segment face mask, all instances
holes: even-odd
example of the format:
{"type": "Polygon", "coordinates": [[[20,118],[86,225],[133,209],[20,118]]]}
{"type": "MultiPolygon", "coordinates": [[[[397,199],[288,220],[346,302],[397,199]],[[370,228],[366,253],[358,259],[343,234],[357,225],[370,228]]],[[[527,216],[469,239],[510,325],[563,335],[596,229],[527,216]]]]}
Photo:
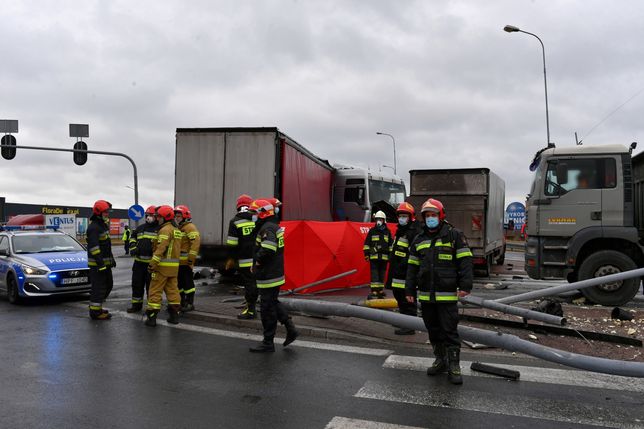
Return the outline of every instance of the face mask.
{"type": "Polygon", "coordinates": [[[439,223],[439,219],[436,217],[427,217],[425,220],[425,222],[428,228],[430,229],[434,229],[438,227],[439,223]]]}
{"type": "Polygon", "coordinates": [[[252,215],[252,220],[253,222],[257,222],[258,220],[258,215],[254,214],[256,215],[252,215]]]}
{"type": "Polygon", "coordinates": [[[274,210],[275,215],[277,215],[279,213],[280,209],[279,207],[275,207],[274,210]]]}
{"type": "Polygon", "coordinates": [[[382,227],[383,226],[383,222],[382,220],[378,220],[377,219],[376,224],[378,227],[382,227]]]}
{"type": "Polygon", "coordinates": [[[242,206],[241,208],[240,206],[239,212],[242,213],[246,212],[248,211],[248,207],[246,206],[242,206]]]}
{"type": "Polygon", "coordinates": [[[399,216],[398,221],[401,226],[404,226],[408,224],[409,218],[407,217],[400,217],[399,216]]]}
{"type": "Polygon", "coordinates": [[[146,223],[151,224],[155,222],[156,220],[154,216],[148,215],[145,219],[146,223]]]}

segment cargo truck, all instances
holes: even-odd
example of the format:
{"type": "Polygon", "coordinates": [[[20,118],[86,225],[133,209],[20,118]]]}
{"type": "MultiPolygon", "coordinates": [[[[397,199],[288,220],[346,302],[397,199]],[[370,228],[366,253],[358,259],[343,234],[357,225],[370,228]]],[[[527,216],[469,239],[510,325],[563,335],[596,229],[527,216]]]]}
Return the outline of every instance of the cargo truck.
{"type": "Polygon", "coordinates": [[[334,168],[325,160],[319,158],[276,127],[260,128],[177,128],[176,133],[175,178],[175,204],[186,204],[191,208],[192,216],[201,233],[201,264],[216,266],[226,255],[225,245],[229,220],[234,216],[236,199],[241,194],[248,194],[254,197],[277,197],[284,203],[280,213],[281,220],[303,220],[322,221],[345,220],[361,222],[371,220],[371,212],[389,205],[388,212],[396,214],[392,206],[405,199],[405,186],[400,178],[353,167],[334,168]]]}
{"type": "MultiPolygon", "coordinates": [[[[631,270],[644,265],[644,153],[631,156],[636,145],[632,144],[630,148],[622,145],[575,146],[558,148],[552,145],[537,152],[530,167],[534,177],[526,205],[527,216],[525,266],[528,275],[535,279],[565,279],[571,282],[631,270]]],[[[608,306],[621,305],[631,300],[639,290],[641,278],[635,278],[580,290],[586,298],[595,303],[608,306]]]]}
{"type": "Polygon", "coordinates": [[[492,263],[504,264],[505,254],[505,242],[503,225],[505,202],[505,183],[500,177],[486,168],[470,168],[466,169],[446,169],[410,170],[411,191],[408,201],[415,207],[419,218],[422,204],[430,197],[440,200],[446,209],[446,220],[465,234],[474,257],[475,268],[480,270],[487,276],[490,272],[492,263]]]}

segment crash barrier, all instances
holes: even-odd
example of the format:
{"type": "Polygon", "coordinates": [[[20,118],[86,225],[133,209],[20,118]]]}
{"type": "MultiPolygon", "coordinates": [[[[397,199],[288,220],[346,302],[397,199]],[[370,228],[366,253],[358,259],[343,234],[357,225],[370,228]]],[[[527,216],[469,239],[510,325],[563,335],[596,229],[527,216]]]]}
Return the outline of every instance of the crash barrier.
{"type": "MultiPolygon", "coordinates": [[[[458,326],[459,334],[463,340],[487,345],[510,351],[522,353],[548,361],[571,367],[594,372],[633,377],[644,377],[644,363],[613,360],[577,354],[535,344],[512,335],[465,326],[458,326]]],[[[346,304],[304,299],[283,299],[279,300],[290,310],[327,316],[353,317],[380,322],[400,327],[422,331],[426,331],[423,321],[417,317],[346,304]]]]}
{"type": "Polygon", "coordinates": [[[584,280],[572,283],[539,290],[502,298],[495,300],[498,303],[510,304],[520,302],[556,295],[566,292],[618,281],[644,276],[644,268],[637,269],[623,272],[584,280]]]}

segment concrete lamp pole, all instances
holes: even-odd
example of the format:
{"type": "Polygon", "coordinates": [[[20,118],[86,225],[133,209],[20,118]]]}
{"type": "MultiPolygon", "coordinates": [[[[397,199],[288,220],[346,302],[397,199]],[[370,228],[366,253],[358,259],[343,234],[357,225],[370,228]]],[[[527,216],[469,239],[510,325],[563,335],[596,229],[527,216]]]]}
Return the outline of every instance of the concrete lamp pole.
{"type": "Polygon", "coordinates": [[[542,47],[543,69],[544,80],[545,100],[546,118],[547,138],[547,142],[549,148],[555,145],[550,141],[548,100],[546,69],[545,48],[541,39],[536,35],[532,33],[522,30],[517,27],[511,25],[507,25],[506,25],[503,30],[509,33],[518,32],[530,35],[534,37],[538,40],[542,47]]]}
{"type": "Polygon", "coordinates": [[[380,135],[384,135],[388,136],[392,139],[393,145],[394,165],[393,170],[394,168],[394,174],[397,175],[396,164],[396,145],[394,137],[390,134],[386,133],[378,132],[375,134],[380,135]]]}

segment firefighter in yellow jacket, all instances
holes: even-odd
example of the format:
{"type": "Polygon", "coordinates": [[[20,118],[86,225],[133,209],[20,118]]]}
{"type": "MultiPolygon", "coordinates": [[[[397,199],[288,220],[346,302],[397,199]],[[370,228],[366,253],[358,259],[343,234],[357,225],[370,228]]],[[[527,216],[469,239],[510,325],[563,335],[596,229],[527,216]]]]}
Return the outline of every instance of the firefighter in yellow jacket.
{"type": "Polygon", "coordinates": [[[174,208],[175,218],[175,222],[179,228],[182,234],[179,271],[178,278],[178,287],[181,298],[181,311],[186,312],[194,310],[194,304],[195,286],[193,276],[193,269],[198,255],[200,244],[200,234],[196,226],[192,222],[190,210],[186,205],[179,205],[174,208]]]}
{"type": "Polygon", "coordinates": [[[177,285],[179,267],[182,233],[176,226],[174,222],[174,209],[170,206],[164,205],[157,208],[157,217],[160,227],[152,258],[148,268],[151,273],[151,283],[148,296],[148,302],[146,311],[147,319],[144,324],[152,327],[156,326],[156,318],[161,308],[162,294],[165,291],[169,314],[168,323],[179,324],[179,316],[181,299],[177,285]]]}

